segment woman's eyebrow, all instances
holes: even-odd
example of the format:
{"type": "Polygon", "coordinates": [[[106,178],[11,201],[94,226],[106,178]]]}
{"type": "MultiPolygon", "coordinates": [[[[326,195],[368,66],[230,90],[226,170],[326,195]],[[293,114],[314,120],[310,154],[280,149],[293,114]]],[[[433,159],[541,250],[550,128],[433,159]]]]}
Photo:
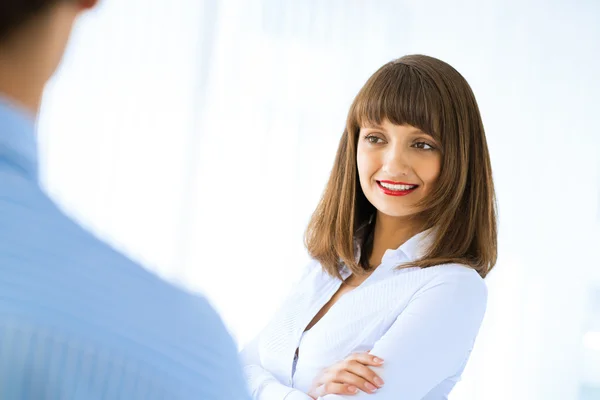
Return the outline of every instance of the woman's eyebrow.
{"type": "Polygon", "coordinates": [[[384,129],[381,125],[370,123],[366,123],[361,127],[364,129],[375,129],[384,130],[384,129]]]}

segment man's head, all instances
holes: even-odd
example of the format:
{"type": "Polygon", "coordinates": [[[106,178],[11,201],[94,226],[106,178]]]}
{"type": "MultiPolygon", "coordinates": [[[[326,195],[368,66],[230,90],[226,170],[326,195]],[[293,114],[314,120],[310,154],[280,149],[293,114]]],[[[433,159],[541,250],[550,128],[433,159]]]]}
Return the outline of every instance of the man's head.
{"type": "Polygon", "coordinates": [[[44,87],[46,83],[54,73],[63,56],[74,22],[81,12],[94,7],[99,0],[0,0],[0,93],[8,96],[34,111],[36,110],[44,87]]]}

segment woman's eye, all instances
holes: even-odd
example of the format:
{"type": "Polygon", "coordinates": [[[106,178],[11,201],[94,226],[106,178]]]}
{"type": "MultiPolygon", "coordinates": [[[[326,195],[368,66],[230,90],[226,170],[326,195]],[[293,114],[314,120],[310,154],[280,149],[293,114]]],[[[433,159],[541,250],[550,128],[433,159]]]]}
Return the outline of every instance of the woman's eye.
{"type": "Polygon", "coordinates": [[[370,135],[369,135],[365,137],[365,141],[366,140],[371,144],[377,144],[383,141],[382,140],[382,139],[376,136],[370,135]]]}
{"type": "Polygon", "coordinates": [[[434,148],[430,144],[423,142],[418,142],[414,144],[413,147],[424,150],[433,150],[434,148]]]}

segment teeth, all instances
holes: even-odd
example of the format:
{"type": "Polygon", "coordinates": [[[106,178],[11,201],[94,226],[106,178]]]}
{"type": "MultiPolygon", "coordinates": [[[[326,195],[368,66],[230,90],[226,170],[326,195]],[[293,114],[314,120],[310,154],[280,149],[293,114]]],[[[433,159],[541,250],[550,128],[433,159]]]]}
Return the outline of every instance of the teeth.
{"type": "Polygon", "coordinates": [[[417,185],[408,185],[394,184],[390,184],[382,182],[380,182],[380,185],[390,190],[403,191],[414,189],[417,185]]]}

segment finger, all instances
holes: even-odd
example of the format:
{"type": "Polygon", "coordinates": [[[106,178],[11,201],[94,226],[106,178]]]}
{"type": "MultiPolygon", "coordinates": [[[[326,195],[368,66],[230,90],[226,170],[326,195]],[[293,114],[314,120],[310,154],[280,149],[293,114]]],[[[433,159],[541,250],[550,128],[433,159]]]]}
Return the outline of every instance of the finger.
{"type": "Polygon", "coordinates": [[[369,367],[357,361],[348,361],[344,366],[345,370],[364,379],[369,382],[373,385],[377,387],[381,387],[385,384],[381,377],[377,374],[369,367]]]}
{"type": "Polygon", "coordinates": [[[350,395],[356,394],[358,392],[358,388],[355,386],[342,383],[330,382],[318,387],[316,391],[319,397],[324,396],[329,394],[350,395]]]}
{"type": "Polygon", "coordinates": [[[357,361],[365,365],[379,366],[383,365],[384,361],[383,359],[372,354],[364,352],[360,353],[355,353],[346,358],[347,362],[352,360],[357,361]]]}
{"type": "Polygon", "coordinates": [[[378,388],[373,384],[364,378],[346,370],[339,370],[334,376],[330,378],[330,381],[334,383],[342,383],[354,386],[367,393],[374,393],[378,388]]]}

